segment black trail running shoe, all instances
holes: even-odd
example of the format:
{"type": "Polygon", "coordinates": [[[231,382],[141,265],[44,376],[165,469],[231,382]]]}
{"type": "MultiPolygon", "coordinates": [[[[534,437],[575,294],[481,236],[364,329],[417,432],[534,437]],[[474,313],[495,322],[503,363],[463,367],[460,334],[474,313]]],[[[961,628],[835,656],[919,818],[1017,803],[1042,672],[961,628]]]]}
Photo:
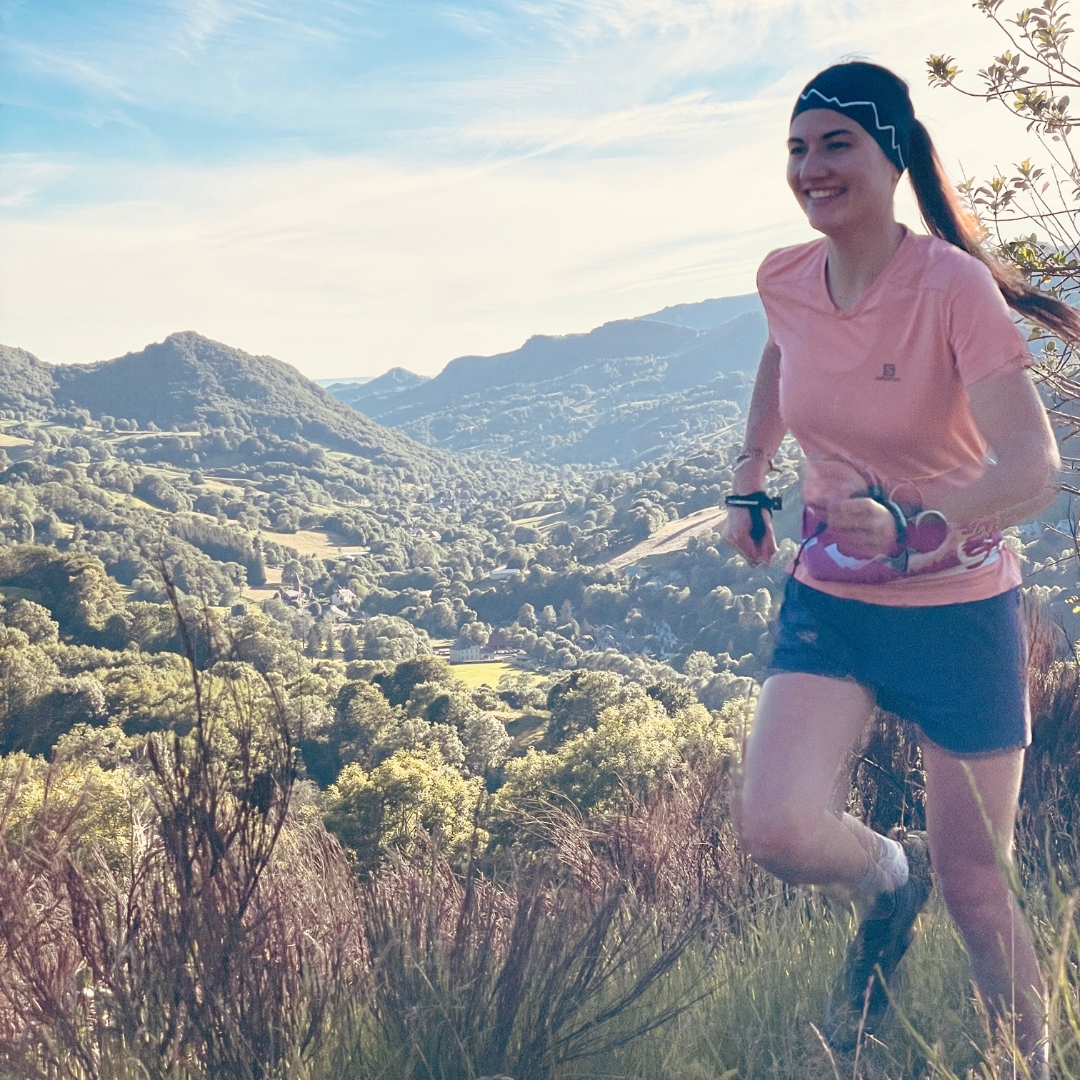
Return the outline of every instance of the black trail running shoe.
{"type": "Polygon", "coordinates": [[[832,1049],[847,1053],[854,1050],[861,1038],[878,1030],[889,1012],[889,999],[884,987],[893,988],[893,976],[914,935],[914,922],[929,898],[931,887],[929,852],[924,832],[908,832],[900,840],[909,861],[909,880],[895,892],[881,895],[862,920],[855,937],[848,947],[844,964],[831,989],[822,1030],[832,1049]],[[878,969],[885,980],[883,985],[878,969]]]}

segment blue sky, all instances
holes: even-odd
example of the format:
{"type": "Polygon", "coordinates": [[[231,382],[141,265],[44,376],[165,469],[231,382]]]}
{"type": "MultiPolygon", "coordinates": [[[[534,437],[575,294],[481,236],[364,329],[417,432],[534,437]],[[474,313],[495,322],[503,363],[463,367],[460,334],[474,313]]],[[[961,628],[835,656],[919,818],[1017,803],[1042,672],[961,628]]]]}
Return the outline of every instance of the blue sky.
{"type": "MultiPolygon", "coordinates": [[[[686,38],[695,19],[664,17],[664,4],[572,3],[444,3],[426,0],[367,3],[360,0],[305,0],[301,3],[252,0],[180,0],[176,3],[66,2],[59,0],[8,0],[2,5],[5,34],[4,135],[10,149],[49,153],[59,149],[106,159],[218,164],[229,161],[280,160],[306,154],[458,154],[469,149],[446,137],[471,116],[544,111],[545,96],[574,94],[571,113],[583,119],[597,111],[706,91],[727,99],[754,93],[781,72],[760,60],[717,68],[657,71],[644,88],[638,71],[616,71],[601,61],[590,80],[587,70],[590,54],[599,58],[636,36],[642,53],[667,37],[686,38]],[[585,61],[576,72],[564,70],[567,62],[585,61]]],[[[534,150],[535,139],[505,131],[489,151],[534,150]]],[[[754,39],[756,19],[735,10],[730,17],[732,35],[754,39]]],[[[802,18],[782,28],[789,38],[801,33],[802,18]]]]}
{"type": "Polygon", "coordinates": [[[973,71],[1002,43],[966,0],[755,0],[489,0],[482,2],[323,0],[0,0],[0,339],[56,362],[107,359],[184,328],[292,362],[313,377],[376,374],[397,363],[430,374],[455,355],[512,349],[533,332],[566,333],[676,303],[751,290],[756,264],[769,248],[810,237],[783,185],[783,138],[793,93],[820,66],[854,53],[891,64],[907,78],[948,159],[970,173],[1023,157],[1022,136],[988,106],[925,89],[922,61],[931,50],[955,53],[973,71]]]}

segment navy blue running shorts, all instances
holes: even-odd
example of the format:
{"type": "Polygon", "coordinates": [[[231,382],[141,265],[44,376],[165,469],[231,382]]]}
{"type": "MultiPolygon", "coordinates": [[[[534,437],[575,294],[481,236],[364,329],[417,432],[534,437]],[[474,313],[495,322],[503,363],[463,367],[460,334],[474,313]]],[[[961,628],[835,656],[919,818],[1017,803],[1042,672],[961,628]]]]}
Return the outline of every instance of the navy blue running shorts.
{"type": "Polygon", "coordinates": [[[872,692],[881,708],[917,725],[930,741],[958,755],[982,755],[1023,747],[1030,743],[1030,714],[1027,689],[1027,635],[1018,588],[985,600],[937,606],[903,607],[880,605],[838,598],[790,578],[786,585],[770,673],[801,672],[857,682],[872,692]]]}

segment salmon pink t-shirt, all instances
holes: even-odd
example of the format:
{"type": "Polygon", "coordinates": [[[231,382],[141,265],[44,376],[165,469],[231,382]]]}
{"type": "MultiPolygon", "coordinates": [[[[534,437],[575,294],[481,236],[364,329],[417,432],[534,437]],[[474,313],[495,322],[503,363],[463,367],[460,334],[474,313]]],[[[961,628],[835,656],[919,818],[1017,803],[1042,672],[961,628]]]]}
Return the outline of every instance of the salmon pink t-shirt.
{"type": "Polygon", "coordinates": [[[806,454],[804,548],[795,572],[798,580],[832,595],[872,603],[899,606],[928,606],[987,599],[1021,583],[1019,562],[998,536],[962,537],[954,527],[918,550],[906,547],[872,562],[847,558],[830,539],[822,511],[831,499],[865,493],[875,484],[912,518],[922,506],[921,484],[967,485],[984,473],[988,448],[972,417],[967,388],[977,381],[1030,366],[1031,355],[988,268],[948,242],[907,231],[891,261],[852,308],[837,310],[826,285],[826,240],[774,251],[761,263],[757,285],[766,311],[771,339],[780,349],[780,409],[783,420],[806,454]]]}

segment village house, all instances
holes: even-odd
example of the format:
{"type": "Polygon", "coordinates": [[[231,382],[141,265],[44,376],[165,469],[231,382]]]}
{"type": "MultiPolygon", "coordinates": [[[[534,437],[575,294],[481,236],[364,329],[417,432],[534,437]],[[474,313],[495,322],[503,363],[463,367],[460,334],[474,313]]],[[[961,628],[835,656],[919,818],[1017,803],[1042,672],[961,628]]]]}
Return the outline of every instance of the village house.
{"type": "Polygon", "coordinates": [[[461,663],[478,662],[484,659],[486,651],[482,646],[459,638],[450,646],[449,655],[450,663],[461,663]]]}

